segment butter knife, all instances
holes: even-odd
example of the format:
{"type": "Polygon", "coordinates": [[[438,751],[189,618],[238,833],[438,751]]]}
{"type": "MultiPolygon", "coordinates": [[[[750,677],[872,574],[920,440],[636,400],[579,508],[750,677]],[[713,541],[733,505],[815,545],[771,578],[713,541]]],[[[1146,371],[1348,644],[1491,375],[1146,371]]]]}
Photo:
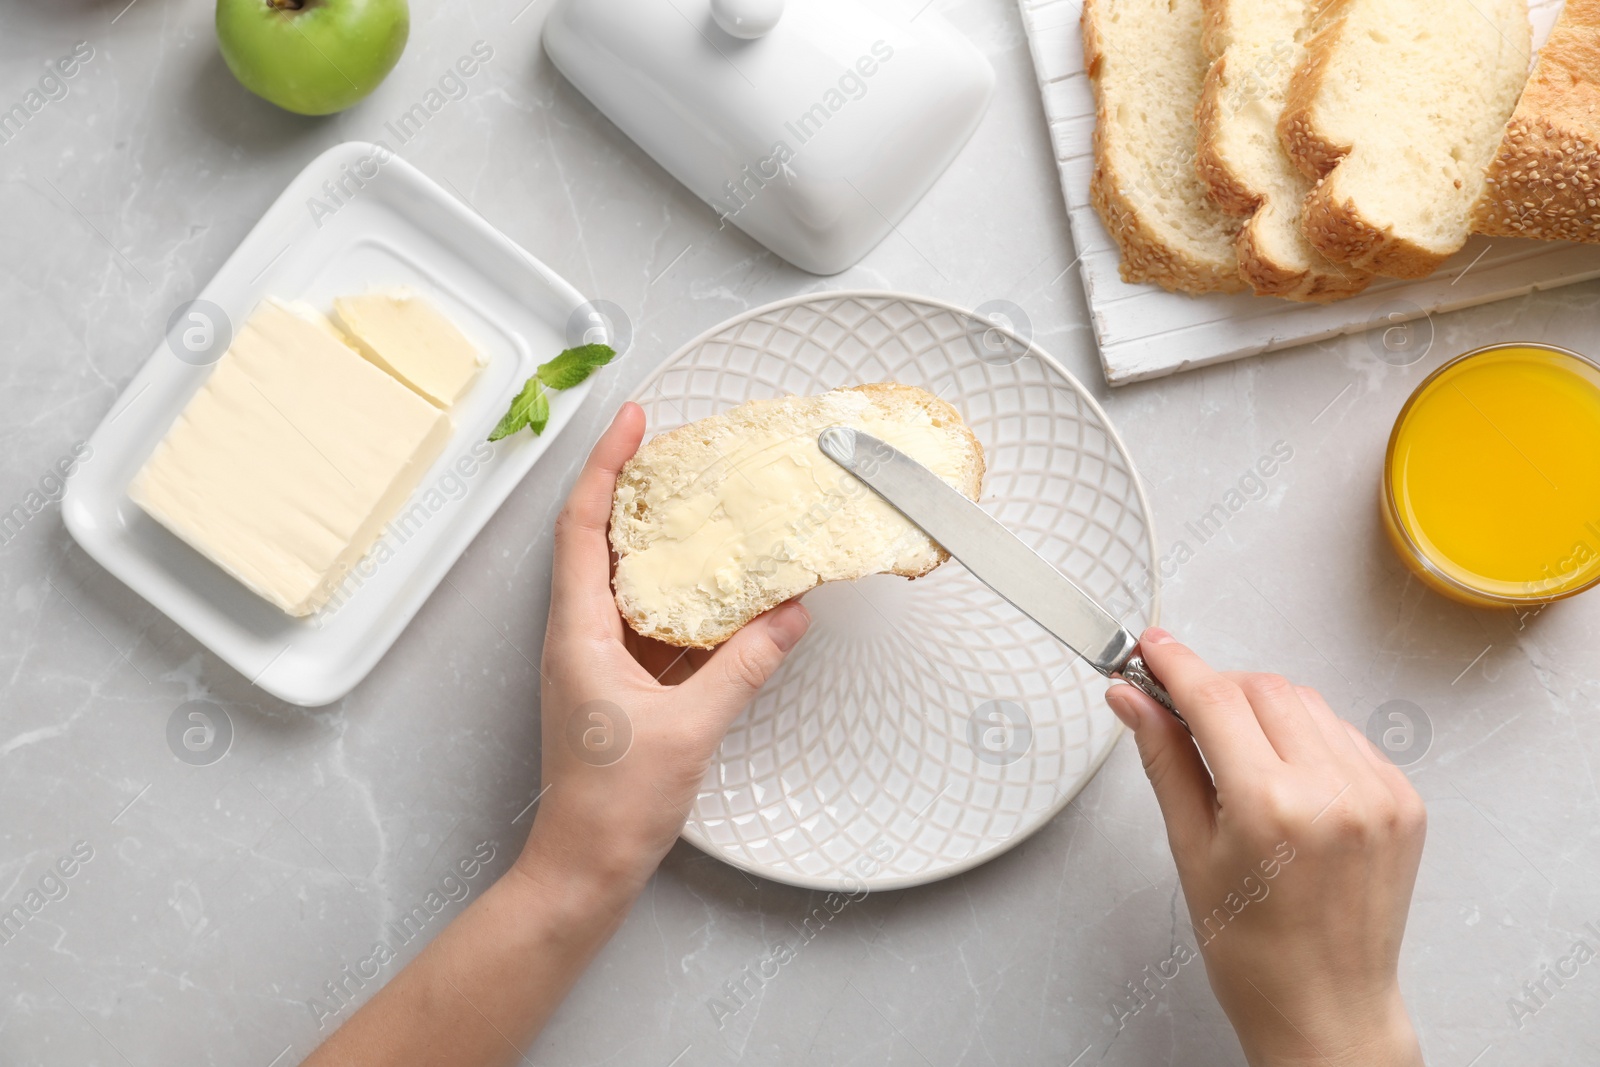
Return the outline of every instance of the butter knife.
{"type": "Polygon", "coordinates": [[[1022,611],[1106,677],[1119,677],[1152,697],[1188,727],[1164,686],[1155,678],[1138,653],[1137,638],[1097,602],[989,514],[921,464],[876,437],[843,425],[823,429],[817,440],[822,452],[866,485],[928,535],[987,586],[1022,611]]]}

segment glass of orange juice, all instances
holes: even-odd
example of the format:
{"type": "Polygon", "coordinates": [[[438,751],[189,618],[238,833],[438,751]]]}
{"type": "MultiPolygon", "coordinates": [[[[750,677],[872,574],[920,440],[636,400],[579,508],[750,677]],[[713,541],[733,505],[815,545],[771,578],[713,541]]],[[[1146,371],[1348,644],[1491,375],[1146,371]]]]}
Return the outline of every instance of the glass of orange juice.
{"type": "Polygon", "coordinates": [[[1456,600],[1480,606],[1514,607],[1539,604],[1576,594],[1600,582],[1600,366],[1575,353],[1551,346],[1517,343],[1480,347],[1442,365],[1420,384],[1400,412],[1388,443],[1383,482],[1383,512],[1388,535],[1406,564],[1429,586],[1456,600]]]}

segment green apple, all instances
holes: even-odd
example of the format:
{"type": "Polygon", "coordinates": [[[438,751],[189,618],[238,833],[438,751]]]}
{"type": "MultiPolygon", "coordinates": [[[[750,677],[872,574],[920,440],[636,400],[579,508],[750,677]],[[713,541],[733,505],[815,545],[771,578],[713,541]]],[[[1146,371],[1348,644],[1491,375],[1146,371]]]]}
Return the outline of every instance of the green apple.
{"type": "Polygon", "coordinates": [[[235,77],[250,91],[287,110],[306,115],[326,115],[346,109],[370,94],[397,64],[409,34],[408,0],[217,0],[216,29],[222,56],[235,77]]]}

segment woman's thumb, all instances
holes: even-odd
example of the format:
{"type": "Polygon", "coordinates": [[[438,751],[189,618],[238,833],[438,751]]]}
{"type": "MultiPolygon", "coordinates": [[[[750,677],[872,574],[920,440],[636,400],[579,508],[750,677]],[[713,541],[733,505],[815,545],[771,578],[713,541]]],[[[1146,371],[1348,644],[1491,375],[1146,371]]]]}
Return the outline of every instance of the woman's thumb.
{"type": "Polygon", "coordinates": [[[810,613],[797,601],[791,600],[751,621],[718,649],[685,685],[699,690],[702,705],[725,726],[744,709],[805,633],[810,623],[810,613]]]}
{"type": "Polygon", "coordinates": [[[1211,826],[1215,802],[1214,786],[1193,739],[1178,719],[1150,697],[1129,684],[1118,682],[1107,689],[1106,700],[1118,717],[1133,733],[1145,772],[1153,788],[1175,850],[1180,846],[1198,843],[1211,826]]]}

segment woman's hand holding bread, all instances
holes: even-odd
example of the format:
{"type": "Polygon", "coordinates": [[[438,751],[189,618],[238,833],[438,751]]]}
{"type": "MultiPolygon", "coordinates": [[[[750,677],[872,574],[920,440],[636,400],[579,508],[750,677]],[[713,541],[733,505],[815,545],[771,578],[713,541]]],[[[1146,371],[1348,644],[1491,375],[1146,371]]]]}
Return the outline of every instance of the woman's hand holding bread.
{"type": "Polygon", "coordinates": [[[542,798],[520,866],[541,879],[574,874],[632,893],[640,889],[677,837],[713,755],[729,725],[804,633],[810,618],[799,602],[787,602],[748,623],[713,652],[685,651],[640,638],[622,624],[612,593],[607,530],[618,472],[639,447],[644,429],[644,411],[632,403],[624,406],[592,452],[556,524],[551,607],[541,666],[542,798]]]}
{"type": "Polygon", "coordinates": [[[519,859],[306,1062],[315,1067],[477,1067],[524,1062],[520,1053],[548,1019],[595,954],[618,928],[638,894],[676,839],[711,758],[729,724],[805,632],[810,618],[798,603],[786,603],[753,620],[714,652],[677,649],[639,638],[623,626],[612,596],[607,529],[618,471],[638,448],[645,427],[642,409],[627,403],[593,450],[557,523],[551,605],[541,669],[542,777],[533,826],[519,859]]]}

